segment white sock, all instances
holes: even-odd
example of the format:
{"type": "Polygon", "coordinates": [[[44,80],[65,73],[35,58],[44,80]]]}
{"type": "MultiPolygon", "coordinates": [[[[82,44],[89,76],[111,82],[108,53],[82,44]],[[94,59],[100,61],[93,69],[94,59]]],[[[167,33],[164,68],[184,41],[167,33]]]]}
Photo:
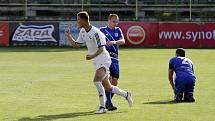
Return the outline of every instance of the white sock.
{"type": "Polygon", "coordinates": [[[119,87],[115,86],[112,86],[112,91],[111,92],[120,96],[125,97],[127,96],[127,92],[123,90],[122,91],[119,87]]]}
{"type": "Polygon", "coordinates": [[[100,106],[105,107],[106,96],[105,95],[105,90],[101,82],[99,80],[98,82],[94,82],[95,85],[97,89],[99,96],[100,106]]]}

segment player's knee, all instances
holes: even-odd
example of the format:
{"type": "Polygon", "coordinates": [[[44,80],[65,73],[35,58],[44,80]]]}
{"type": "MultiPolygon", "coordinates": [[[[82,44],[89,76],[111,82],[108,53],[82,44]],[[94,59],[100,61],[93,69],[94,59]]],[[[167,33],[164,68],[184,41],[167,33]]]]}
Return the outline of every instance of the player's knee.
{"type": "Polygon", "coordinates": [[[111,85],[110,87],[108,87],[107,91],[110,91],[111,92],[113,88],[111,85]]]}
{"type": "Polygon", "coordinates": [[[118,79],[114,78],[112,80],[112,85],[117,86],[118,84],[118,79]]]}
{"type": "Polygon", "coordinates": [[[94,81],[102,81],[104,77],[104,74],[100,73],[96,73],[94,79],[94,81]]]}
{"type": "Polygon", "coordinates": [[[104,85],[105,90],[108,91],[112,91],[112,86],[108,85],[104,85]]]}
{"type": "Polygon", "coordinates": [[[95,75],[93,82],[94,80],[94,82],[101,81],[101,80],[99,76],[100,75],[95,75]]]}
{"type": "Polygon", "coordinates": [[[105,75],[105,70],[102,68],[101,68],[97,70],[94,78],[97,80],[103,81],[102,80],[104,79],[105,75]]]}

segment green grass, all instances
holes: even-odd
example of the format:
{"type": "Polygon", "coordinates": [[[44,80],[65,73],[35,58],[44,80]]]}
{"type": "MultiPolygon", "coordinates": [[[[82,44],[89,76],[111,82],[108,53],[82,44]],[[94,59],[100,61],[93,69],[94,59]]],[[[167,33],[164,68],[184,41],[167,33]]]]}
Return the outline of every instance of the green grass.
{"type": "Polygon", "coordinates": [[[168,60],[174,55],[174,49],[121,49],[120,53],[121,75],[119,85],[121,88],[133,92],[134,104],[133,108],[128,107],[127,103],[124,99],[117,96],[114,97],[114,103],[119,109],[116,111],[101,115],[95,115],[91,112],[96,109],[98,102],[97,92],[92,82],[94,71],[91,61],[85,61],[86,49],[76,50],[65,48],[58,49],[54,48],[50,49],[8,48],[0,48],[0,121],[80,121],[154,121],[215,121],[215,50],[211,49],[187,49],[187,56],[194,62],[197,79],[195,90],[196,103],[186,103],[174,104],[170,102],[173,97],[173,93],[167,79],[168,60]]]}

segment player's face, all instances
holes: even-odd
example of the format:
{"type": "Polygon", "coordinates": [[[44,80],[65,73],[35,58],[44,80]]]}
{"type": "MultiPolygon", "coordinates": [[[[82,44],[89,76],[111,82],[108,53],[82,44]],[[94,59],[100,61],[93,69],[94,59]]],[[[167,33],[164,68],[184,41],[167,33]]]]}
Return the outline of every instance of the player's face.
{"type": "Polygon", "coordinates": [[[119,22],[119,18],[117,17],[113,17],[108,21],[110,22],[108,22],[110,27],[113,28],[117,26],[119,22]]]}
{"type": "Polygon", "coordinates": [[[79,27],[82,28],[83,26],[83,21],[78,15],[77,18],[77,22],[79,27]]]}

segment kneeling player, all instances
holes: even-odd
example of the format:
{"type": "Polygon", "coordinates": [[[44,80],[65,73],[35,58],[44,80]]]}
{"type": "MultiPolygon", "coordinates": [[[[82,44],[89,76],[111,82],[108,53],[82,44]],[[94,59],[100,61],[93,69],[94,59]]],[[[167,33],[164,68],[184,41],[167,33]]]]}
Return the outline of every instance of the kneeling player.
{"type": "Polygon", "coordinates": [[[193,64],[191,60],[185,57],[185,50],[182,48],[178,48],[176,51],[176,57],[171,58],[169,62],[169,71],[168,75],[170,83],[174,91],[175,95],[175,102],[177,102],[177,103],[182,101],[189,102],[195,102],[195,100],[193,96],[194,89],[195,83],[196,78],[194,74],[193,64]],[[175,71],[175,79],[173,83],[173,74],[175,71]]]}

